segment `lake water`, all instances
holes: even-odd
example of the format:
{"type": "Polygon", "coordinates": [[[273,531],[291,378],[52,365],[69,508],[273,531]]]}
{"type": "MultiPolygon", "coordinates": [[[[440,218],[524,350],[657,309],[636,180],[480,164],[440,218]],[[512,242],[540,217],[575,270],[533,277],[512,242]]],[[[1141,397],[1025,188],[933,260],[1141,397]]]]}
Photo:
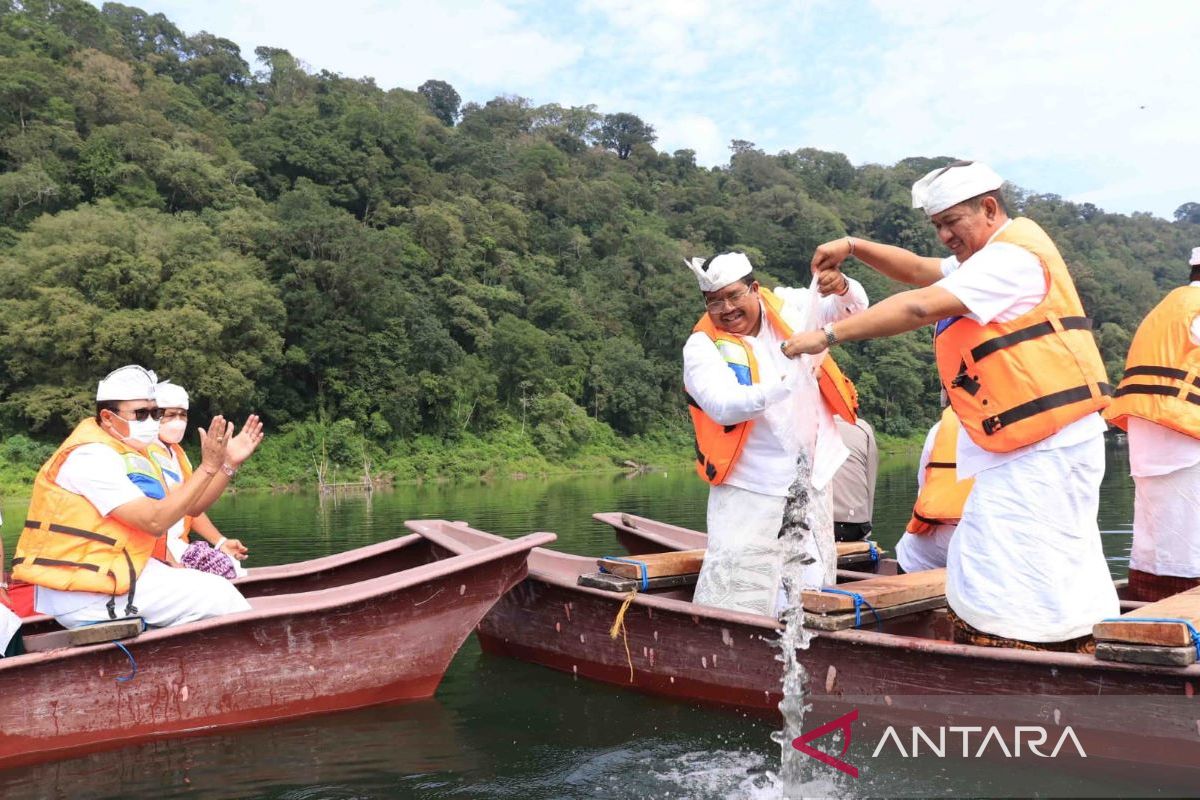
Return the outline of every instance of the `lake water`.
{"type": "MultiPolygon", "coordinates": [[[[503,658],[484,655],[472,636],[458,654],[433,700],[339,714],[227,734],[163,741],[0,774],[0,797],[249,798],[308,800],[327,798],[769,798],[775,794],[764,773],[775,766],[779,750],[768,738],[777,721],[636,694],[503,658]]],[[[422,517],[466,520],[477,527],[510,536],[543,529],[558,533],[557,549],[593,556],[621,552],[610,529],[591,520],[593,511],[621,510],[703,530],[707,487],[686,467],[629,477],[607,475],[469,485],[433,484],[323,500],[314,494],[243,493],[223,499],[210,513],[220,528],[251,547],[251,566],[304,560],[404,534],[403,520],[422,517]]],[[[1020,794],[1025,785],[1000,766],[982,765],[970,782],[949,784],[937,766],[896,763],[887,775],[849,785],[833,782],[814,784],[810,794],[861,797],[945,793],[990,795],[1002,790],[1020,794]]],[[[1129,551],[1133,493],[1125,450],[1110,448],[1099,521],[1114,577],[1124,574],[1129,551]]],[[[887,460],[879,476],[874,519],[877,540],[890,551],[909,517],[916,487],[915,453],[887,460]]],[[[23,501],[5,500],[3,535],[9,557],[25,510],[23,501]]],[[[1036,782],[1043,795],[1087,789],[1078,777],[1045,773],[1036,782]]],[[[1096,783],[1097,790],[1112,791],[1111,783],[1096,783]]]]}

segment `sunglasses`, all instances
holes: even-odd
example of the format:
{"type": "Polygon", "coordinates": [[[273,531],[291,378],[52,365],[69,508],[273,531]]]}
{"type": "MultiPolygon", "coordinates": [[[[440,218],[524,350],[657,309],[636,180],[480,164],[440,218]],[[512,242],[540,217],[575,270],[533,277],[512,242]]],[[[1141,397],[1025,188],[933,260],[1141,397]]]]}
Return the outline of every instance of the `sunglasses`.
{"type": "Polygon", "coordinates": [[[161,420],[164,412],[161,408],[139,408],[131,410],[112,412],[119,416],[129,419],[123,415],[132,415],[132,419],[142,422],[148,419],[161,420]]]}

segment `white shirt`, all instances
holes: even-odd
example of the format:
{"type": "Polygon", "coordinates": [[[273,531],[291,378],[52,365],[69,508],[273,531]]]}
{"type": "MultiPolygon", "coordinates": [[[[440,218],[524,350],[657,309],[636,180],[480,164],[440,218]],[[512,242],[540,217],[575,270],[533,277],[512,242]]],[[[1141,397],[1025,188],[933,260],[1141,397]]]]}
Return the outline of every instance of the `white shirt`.
{"type": "Polygon", "coordinates": [[[937,434],[940,429],[941,421],[940,419],[929,429],[919,457],[917,476],[918,488],[918,494],[922,491],[926,482],[926,469],[932,456],[932,452],[937,434]]]}
{"type": "MultiPolygon", "coordinates": [[[[156,452],[156,456],[162,459],[160,466],[164,467],[163,472],[166,491],[169,493],[172,489],[182,483],[182,469],[173,449],[169,446],[160,442],[163,450],[156,452]]],[[[167,534],[168,538],[167,543],[168,548],[176,559],[180,558],[186,546],[183,542],[184,520],[182,518],[169,527],[167,534]]]]}
{"type": "MultiPolygon", "coordinates": [[[[759,335],[741,337],[753,352],[758,367],[759,383],[749,386],[739,384],[736,377],[707,335],[693,332],[683,347],[684,385],[689,394],[711,419],[720,424],[731,425],[761,417],[768,406],[786,399],[790,391],[781,379],[786,374],[790,361],[780,350],[781,340],[767,321],[764,313],[759,335]]],[[[768,424],[752,425],[739,458],[724,483],[754,492],[785,497],[797,470],[794,462],[768,424]]],[[[818,325],[828,324],[864,310],[869,302],[864,289],[855,279],[847,278],[849,289],[844,296],[831,295],[820,299],[818,325]]],[[[841,457],[830,469],[831,474],[845,457],[846,450],[837,433],[832,416],[819,397],[813,397],[811,405],[819,410],[819,452],[841,452],[841,457]]],[[[801,329],[809,300],[809,288],[779,288],[774,293],[784,302],[783,317],[795,329],[801,329]]]]}
{"type": "MultiPolygon", "coordinates": [[[[943,278],[935,284],[949,292],[968,308],[967,318],[982,325],[994,322],[1009,322],[1030,311],[1043,301],[1048,291],[1045,273],[1039,259],[1030,251],[1010,243],[992,241],[1011,224],[1009,219],[989,240],[985,246],[962,263],[952,256],[942,260],[943,278]]],[[[1103,434],[1107,427],[1099,413],[1092,413],[1068,425],[1053,435],[1033,444],[1005,453],[993,453],[977,445],[969,435],[959,435],[957,449],[957,478],[962,480],[1020,457],[1026,453],[1071,446],[1103,434]]]]}
{"type": "MultiPolygon", "coordinates": [[[[142,498],[146,495],[129,479],[124,458],[113,449],[101,443],[88,443],[75,448],[62,463],[55,483],[65,490],[83,496],[102,516],[107,516],[117,507],[142,498]]],[[[109,594],[75,591],[61,591],[39,586],[35,591],[35,608],[40,613],[56,616],[68,614],[100,601],[107,601],[109,594]]]]}
{"type": "MultiPolygon", "coordinates": [[[[1135,477],[1147,477],[1163,475],[1200,463],[1200,440],[1166,427],[1139,417],[1128,416],[1128,440],[1131,475],[1135,477]]],[[[1192,344],[1200,347],[1200,315],[1191,321],[1189,335],[1192,344]]],[[[1200,287],[1200,281],[1193,281],[1189,286],[1200,287]]]]}

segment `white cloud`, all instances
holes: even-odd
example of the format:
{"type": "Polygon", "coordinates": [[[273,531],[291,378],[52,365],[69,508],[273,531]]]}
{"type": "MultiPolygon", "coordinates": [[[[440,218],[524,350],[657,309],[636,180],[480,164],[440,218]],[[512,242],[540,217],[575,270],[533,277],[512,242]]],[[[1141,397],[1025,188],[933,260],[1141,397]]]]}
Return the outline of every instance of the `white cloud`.
{"type": "Polygon", "coordinates": [[[693,149],[696,153],[698,162],[703,165],[711,165],[726,162],[729,156],[728,145],[731,137],[725,136],[716,122],[709,117],[697,114],[690,114],[675,118],[667,118],[657,123],[656,130],[658,136],[657,147],[668,152],[673,152],[679,149],[693,149]]]}
{"type": "Polygon", "coordinates": [[[287,0],[259,0],[255,3],[196,3],[179,0],[149,0],[143,4],[148,11],[161,11],[190,33],[203,28],[238,42],[247,61],[254,62],[253,48],[260,45],[280,46],[316,69],[327,69],[353,77],[373,77],[383,88],[401,87],[414,89],[428,78],[443,79],[457,85],[494,86],[494,91],[539,82],[570,66],[583,54],[583,45],[554,39],[538,31],[517,12],[499,0],[480,0],[469,4],[408,1],[343,0],[333,4],[298,3],[287,0]]]}
{"type": "Polygon", "coordinates": [[[851,158],[889,162],[910,155],[957,155],[991,161],[1008,176],[1035,190],[1066,193],[1049,182],[1044,166],[1057,161],[1076,170],[1071,180],[1096,187],[1080,195],[1115,211],[1150,210],[1166,215],[1187,196],[1166,191],[1171,183],[1183,191],[1200,183],[1200,158],[1195,157],[1195,125],[1200,116],[1200,95],[1193,86],[1197,63],[1193,32],[1200,26],[1200,7],[1192,4],[1129,4],[1025,3],[998,5],[929,4],[914,15],[912,4],[877,3],[890,39],[877,62],[851,79],[865,91],[822,118],[851,158]],[[1164,189],[1156,199],[1146,176],[1152,174],[1164,189]]]}

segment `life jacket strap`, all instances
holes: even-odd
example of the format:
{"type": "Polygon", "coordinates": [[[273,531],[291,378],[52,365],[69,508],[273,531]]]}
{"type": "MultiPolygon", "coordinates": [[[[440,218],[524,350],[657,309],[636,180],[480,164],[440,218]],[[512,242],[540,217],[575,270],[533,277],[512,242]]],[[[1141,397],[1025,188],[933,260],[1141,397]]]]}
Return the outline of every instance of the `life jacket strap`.
{"type": "MultiPolygon", "coordinates": [[[[65,560],[45,558],[46,557],[34,557],[29,563],[34,566],[72,567],[84,569],[95,572],[100,572],[100,567],[94,564],[65,560]]],[[[23,557],[14,558],[12,562],[14,566],[28,561],[23,557]]]]}
{"type": "Polygon", "coordinates": [[[1059,318],[1057,327],[1052,320],[1043,321],[981,343],[971,350],[971,359],[976,363],[991,354],[1018,344],[1048,335],[1059,330],[1092,330],[1093,325],[1092,320],[1086,317],[1074,316],[1059,318]]]}
{"type": "Polygon", "coordinates": [[[54,523],[47,525],[41,521],[26,519],[24,523],[24,529],[37,530],[44,528],[53,533],[59,533],[87,539],[109,545],[115,545],[118,541],[112,537],[92,531],[54,523]]]}
{"type": "Polygon", "coordinates": [[[926,517],[918,513],[914,509],[912,516],[919,521],[926,524],[935,526],[943,524],[942,520],[926,517]]]}
{"type": "Polygon", "coordinates": [[[1127,368],[1124,372],[1124,378],[1141,376],[1160,377],[1175,380],[1188,382],[1200,388],[1200,376],[1194,376],[1186,371],[1164,366],[1142,365],[1127,368]]]}
{"type": "MultiPolygon", "coordinates": [[[[1092,386],[1082,385],[1037,398],[1021,404],[1001,413],[982,420],[982,426],[986,435],[992,435],[1007,426],[1042,413],[1064,406],[1093,398],[1092,386]]],[[[1112,396],[1114,387],[1106,383],[1096,383],[1096,387],[1102,396],[1112,396]]]]}
{"type": "Polygon", "coordinates": [[[127,549],[121,549],[127,564],[129,580],[129,588],[125,610],[125,616],[138,616],[138,610],[133,604],[136,591],[137,576],[132,559],[127,549]]]}
{"type": "Polygon", "coordinates": [[[1175,397],[1190,403],[1200,405],[1200,394],[1189,393],[1180,398],[1180,391],[1173,387],[1167,386],[1139,384],[1129,384],[1118,388],[1115,393],[1115,398],[1133,394],[1157,395],[1175,397]]]}

